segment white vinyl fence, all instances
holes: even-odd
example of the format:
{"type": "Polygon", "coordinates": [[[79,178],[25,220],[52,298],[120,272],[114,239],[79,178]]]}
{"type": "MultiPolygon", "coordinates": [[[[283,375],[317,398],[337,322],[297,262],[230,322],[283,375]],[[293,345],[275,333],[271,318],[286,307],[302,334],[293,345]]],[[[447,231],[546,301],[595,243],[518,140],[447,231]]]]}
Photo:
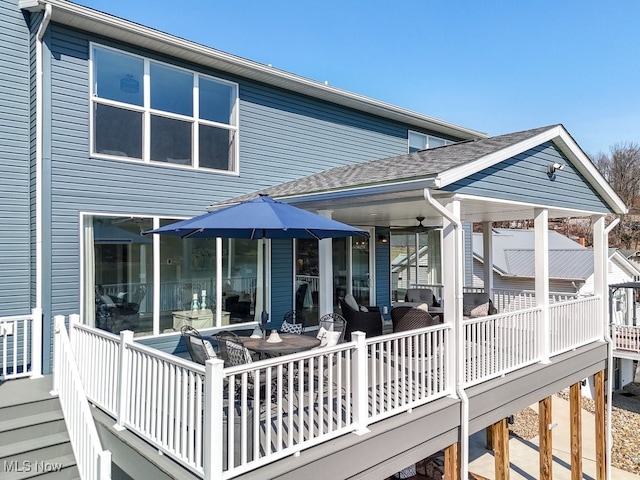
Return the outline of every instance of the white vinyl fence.
{"type": "Polygon", "coordinates": [[[23,315],[4,317],[0,317],[0,380],[6,380],[24,377],[36,377],[41,376],[42,360],[41,352],[42,346],[42,309],[33,309],[30,315],[23,315]]]}
{"type": "Polygon", "coordinates": [[[75,359],[67,333],[63,316],[55,316],[53,391],[58,395],[80,476],[84,480],[109,480],[111,476],[111,452],[102,449],[90,408],[79,374],[75,359]]]}

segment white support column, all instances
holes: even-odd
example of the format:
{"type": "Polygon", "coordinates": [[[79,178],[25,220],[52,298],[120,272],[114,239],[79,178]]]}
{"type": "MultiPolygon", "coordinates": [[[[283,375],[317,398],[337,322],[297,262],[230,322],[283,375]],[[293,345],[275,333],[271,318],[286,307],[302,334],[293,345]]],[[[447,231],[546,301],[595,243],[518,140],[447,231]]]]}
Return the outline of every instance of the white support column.
{"type": "Polygon", "coordinates": [[[450,341],[449,345],[455,345],[455,355],[449,355],[448,371],[455,376],[456,391],[461,400],[460,451],[460,478],[468,478],[469,446],[469,409],[468,398],[464,389],[464,382],[465,362],[464,353],[465,337],[463,319],[464,249],[464,235],[460,219],[461,215],[461,205],[458,199],[450,199],[444,206],[448,214],[443,217],[443,274],[445,319],[452,319],[455,323],[454,329],[449,331],[449,340],[455,339],[455,343],[450,341]]]}
{"type": "Polygon", "coordinates": [[[493,245],[492,226],[492,222],[482,222],[483,230],[483,248],[484,270],[484,289],[486,294],[493,300],[493,245]]]}
{"type": "Polygon", "coordinates": [[[542,308],[542,322],[539,339],[540,349],[541,363],[549,363],[551,347],[550,336],[549,299],[549,253],[548,210],[538,208],[534,210],[535,246],[535,292],[536,306],[542,308]]]}
{"type": "Polygon", "coordinates": [[[600,305],[601,315],[603,319],[603,328],[608,328],[608,311],[607,307],[608,303],[608,239],[605,233],[605,216],[592,216],[593,230],[593,244],[594,266],[594,294],[600,296],[603,300],[600,305]]]}
{"type": "MultiPolygon", "coordinates": [[[[319,306],[319,318],[328,313],[332,313],[334,308],[333,301],[333,267],[332,244],[332,238],[319,240],[319,293],[318,298],[319,306]]],[[[327,218],[332,218],[333,210],[322,210],[317,213],[327,218]]]]}
{"type": "MultiPolygon", "coordinates": [[[[606,405],[606,449],[607,454],[605,462],[606,466],[606,478],[611,479],[611,456],[610,454],[613,444],[611,425],[612,406],[611,402],[613,387],[613,347],[611,338],[608,331],[609,327],[608,305],[609,301],[608,282],[608,237],[607,235],[610,230],[605,227],[605,216],[592,216],[593,232],[594,278],[594,294],[602,299],[599,306],[599,313],[602,319],[602,332],[603,336],[608,343],[607,376],[605,398],[607,398],[606,405]]],[[[609,226],[612,228],[613,224],[609,226]]]]}
{"type": "MultiPolygon", "coordinates": [[[[209,293],[215,300],[215,309],[214,326],[222,326],[223,296],[222,297],[223,282],[223,239],[219,237],[216,240],[216,279],[214,292],[209,293]]],[[[229,256],[229,259],[233,258],[229,256]]],[[[232,263],[229,260],[228,263],[232,263]]]]}

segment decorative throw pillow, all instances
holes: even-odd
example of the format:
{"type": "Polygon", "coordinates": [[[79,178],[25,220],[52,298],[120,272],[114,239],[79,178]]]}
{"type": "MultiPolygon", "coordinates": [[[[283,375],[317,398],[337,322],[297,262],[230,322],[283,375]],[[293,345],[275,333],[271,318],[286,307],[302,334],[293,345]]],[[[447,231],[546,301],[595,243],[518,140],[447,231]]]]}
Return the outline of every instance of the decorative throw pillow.
{"type": "Polygon", "coordinates": [[[321,342],[319,347],[328,347],[337,345],[340,337],[341,332],[335,331],[331,331],[327,330],[323,327],[321,327],[318,332],[317,337],[321,342]]]}
{"type": "Polygon", "coordinates": [[[421,305],[416,306],[416,308],[421,309],[428,312],[429,310],[428,305],[425,303],[419,304],[421,305]]]}
{"type": "Polygon", "coordinates": [[[368,308],[365,306],[359,306],[359,310],[362,312],[369,312],[368,308]]]}
{"type": "Polygon", "coordinates": [[[210,359],[215,359],[217,355],[212,345],[209,341],[205,340],[203,340],[206,352],[210,359]]]}
{"type": "Polygon", "coordinates": [[[470,316],[476,317],[483,316],[487,316],[489,312],[489,302],[487,302],[473,308],[470,312],[470,316]]]}
{"type": "Polygon", "coordinates": [[[281,325],[280,330],[282,333],[301,334],[302,332],[302,324],[292,324],[285,321],[281,325]]]}
{"type": "Polygon", "coordinates": [[[352,294],[346,294],[344,298],[345,303],[356,312],[359,311],[359,306],[352,294]]]}
{"type": "Polygon", "coordinates": [[[474,306],[472,305],[468,305],[464,304],[463,307],[463,316],[469,317],[470,315],[471,317],[471,311],[473,310],[474,306]]]}

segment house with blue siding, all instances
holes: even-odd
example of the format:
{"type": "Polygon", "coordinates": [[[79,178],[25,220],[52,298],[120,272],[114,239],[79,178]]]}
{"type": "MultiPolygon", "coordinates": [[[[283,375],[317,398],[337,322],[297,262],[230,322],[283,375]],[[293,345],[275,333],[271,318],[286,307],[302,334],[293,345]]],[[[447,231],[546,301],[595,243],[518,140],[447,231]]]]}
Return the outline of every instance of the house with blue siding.
{"type": "MultiPolygon", "coordinates": [[[[506,417],[592,375],[604,393],[604,374],[611,365],[606,284],[607,218],[627,210],[562,124],[494,136],[352,93],[63,0],[0,0],[0,156],[6,179],[2,191],[0,297],[0,379],[19,385],[18,377],[43,375],[59,398],[73,448],[73,467],[87,478],[167,478],[384,478],[426,457],[444,451],[451,479],[468,476],[468,435],[485,428],[502,429],[506,417]],[[349,297],[385,326],[384,335],[371,336],[357,330],[347,343],[232,367],[212,358],[203,365],[191,361],[179,330],[187,323],[208,336],[224,330],[251,333],[264,309],[274,330],[290,310],[304,317],[306,334],[314,336],[323,315],[345,312],[341,303],[349,297]],[[369,238],[274,240],[176,238],[142,233],[204,212],[254,198],[258,193],[366,230],[369,238]],[[535,291],[533,307],[478,317],[464,316],[466,295],[492,295],[492,275],[486,275],[483,286],[473,285],[471,224],[479,224],[489,233],[493,221],[535,219],[535,291]],[[593,223],[594,290],[588,298],[556,302],[549,295],[548,219],[587,216],[593,223]],[[441,299],[440,324],[390,333],[393,313],[409,289],[431,289],[441,299]],[[67,418],[88,401],[92,403],[85,440],[67,418]],[[392,260],[403,257],[408,278],[393,276],[392,260]],[[273,381],[251,391],[247,382],[269,377],[273,381]],[[78,445],[95,445],[93,453],[78,454],[78,445]],[[426,250],[428,263],[416,261],[426,250]]],[[[485,251],[491,252],[491,234],[483,235],[485,251]]],[[[495,455],[509,461],[503,445],[495,455]]]]}

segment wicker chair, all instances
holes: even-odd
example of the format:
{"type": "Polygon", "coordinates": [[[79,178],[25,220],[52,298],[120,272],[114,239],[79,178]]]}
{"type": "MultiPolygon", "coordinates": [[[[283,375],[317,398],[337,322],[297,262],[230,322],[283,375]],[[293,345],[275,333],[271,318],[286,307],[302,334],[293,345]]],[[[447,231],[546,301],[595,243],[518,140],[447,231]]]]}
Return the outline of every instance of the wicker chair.
{"type": "Polygon", "coordinates": [[[374,306],[367,306],[367,312],[354,310],[340,298],[340,303],[342,314],[346,321],[345,341],[351,341],[351,333],[355,331],[361,331],[365,333],[367,337],[382,335],[383,327],[382,317],[379,308],[374,306]]]}
{"type": "Polygon", "coordinates": [[[432,290],[428,288],[409,288],[406,293],[405,298],[405,302],[420,303],[424,303],[430,306],[439,307],[440,305],[435,296],[432,290]]]}
{"type": "Polygon", "coordinates": [[[393,331],[396,332],[411,330],[436,325],[440,323],[436,316],[435,320],[427,311],[420,308],[407,306],[396,306],[391,311],[391,315],[393,326],[393,331]]]}

